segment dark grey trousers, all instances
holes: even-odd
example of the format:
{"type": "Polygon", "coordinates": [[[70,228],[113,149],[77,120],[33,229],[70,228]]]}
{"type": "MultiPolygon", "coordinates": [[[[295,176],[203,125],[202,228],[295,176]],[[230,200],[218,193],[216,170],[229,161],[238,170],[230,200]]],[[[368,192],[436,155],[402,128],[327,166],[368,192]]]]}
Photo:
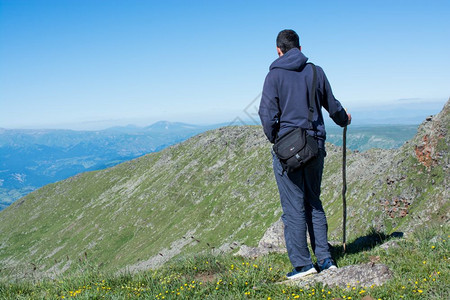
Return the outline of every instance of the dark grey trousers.
{"type": "Polygon", "coordinates": [[[322,260],[331,256],[327,238],[327,231],[328,229],[326,216],[320,198],[320,189],[324,164],[325,151],[321,150],[318,158],[311,162],[305,167],[295,172],[289,174],[283,171],[281,164],[277,156],[273,154],[273,167],[279,191],[282,209],[283,209],[282,220],[285,226],[284,232],[287,250],[289,258],[294,268],[312,264],[311,256],[307,244],[307,229],[309,233],[311,245],[315,255],[318,260],[322,260]]]}

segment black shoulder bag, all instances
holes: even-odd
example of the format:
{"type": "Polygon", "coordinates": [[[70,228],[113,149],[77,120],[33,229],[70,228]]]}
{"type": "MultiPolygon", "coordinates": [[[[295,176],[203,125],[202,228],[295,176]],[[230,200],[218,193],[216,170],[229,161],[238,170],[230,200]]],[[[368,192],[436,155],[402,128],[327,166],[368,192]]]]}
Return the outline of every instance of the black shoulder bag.
{"type": "MultiPolygon", "coordinates": [[[[273,146],[273,150],[279,159],[284,170],[289,173],[299,169],[318,156],[318,141],[312,136],[308,135],[307,130],[299,127],[282,136],[273,146]]],[[[312,129],[312,120],[313,118],[317,79],[316,68],[314,64],[309,63],[313,69],[313,81],[312,88],[309,93],[308,105],[309,109],[308,116],[308,120],[312,129]]]]}

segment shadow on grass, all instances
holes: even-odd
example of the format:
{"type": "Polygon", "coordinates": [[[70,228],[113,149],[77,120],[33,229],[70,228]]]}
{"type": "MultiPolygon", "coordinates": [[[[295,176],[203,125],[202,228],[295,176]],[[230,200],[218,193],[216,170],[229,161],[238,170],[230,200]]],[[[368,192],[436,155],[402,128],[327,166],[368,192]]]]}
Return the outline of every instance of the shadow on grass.
{"type": "Polygon", "coordinates": [[[347,244],[345,254],[344,252],[343,245],[337,245],[331,246],[331,252],[333,259],[337,260],[345,255],[350,254],[355,254],[361,252],[370,250],[380,245],[393,238],[399,238],[403,237],[403,232],[395,232],[389,235],[374,229],[370,229],[367,235],[356,238],[355,240],[347,244]]]}

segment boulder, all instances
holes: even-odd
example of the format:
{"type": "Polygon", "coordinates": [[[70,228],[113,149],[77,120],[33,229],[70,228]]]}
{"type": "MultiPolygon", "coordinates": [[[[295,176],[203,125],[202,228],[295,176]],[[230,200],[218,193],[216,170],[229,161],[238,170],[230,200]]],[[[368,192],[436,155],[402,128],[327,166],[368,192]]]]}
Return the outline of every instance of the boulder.
{"type": "Polygon", "coordinates": [[[275,252],[282,253],[286,252],[286,249],[284,237],[284,226],[281,218],[267,229],[261,240],[259,242],[257,247],[251,247],[244,245],[242,245],[236,255],[248,258],[255,258],[269,253],[270,252],[275,252]]]}
{"type": "Polygon", "coordinates": [[[307,287],[313,286],[317,283],[321,283],[325,286],[332,287],[348,288],[353,287],[363,287],[367,288],[371,286],[379,286],[383,284],[387,281],[392,278],[393,274],[391,270],[386,265],[382,264],[369,263],[367,264],[346,266],[338,269],[324,271],[316,275],[312,275],[293,280],[287,280],[280,283],[292,286],[307,287]]]}

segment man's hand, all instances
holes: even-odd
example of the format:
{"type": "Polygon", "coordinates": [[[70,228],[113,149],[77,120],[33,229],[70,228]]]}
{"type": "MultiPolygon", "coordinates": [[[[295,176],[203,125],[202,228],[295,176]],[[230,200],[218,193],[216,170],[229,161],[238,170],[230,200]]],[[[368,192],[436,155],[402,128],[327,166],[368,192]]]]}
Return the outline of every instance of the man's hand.
{"type": "Polygon", "coordinates": [[[348,124],[346,125],[350,125],[351,123],[352,118],[350,113],[347,112],[347,110],[346,108],[345,111],[347,113],[348,119],[348,124]]]}

